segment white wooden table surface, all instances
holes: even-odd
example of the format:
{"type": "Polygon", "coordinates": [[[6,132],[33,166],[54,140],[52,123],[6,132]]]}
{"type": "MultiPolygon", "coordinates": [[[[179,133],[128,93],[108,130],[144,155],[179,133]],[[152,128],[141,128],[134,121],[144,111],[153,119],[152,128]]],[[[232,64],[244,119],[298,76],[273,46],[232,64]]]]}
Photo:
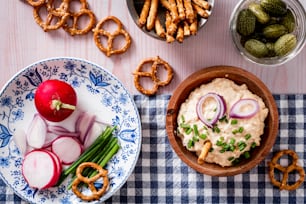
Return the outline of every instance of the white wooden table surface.
{"type": "MultiPolygon", "coordinates": [[[[98,20],[102,19],[109,15],[114,15],[120,19],[132,37],[132,43],[130,48],[124,54],[113,56],[109,58],[99,51],[94,42],[92,33],[82,36],[71,37],[62,29],[45,33],[36,23],[33,18],[32,12],[32,8],[22,0],[0,0],[1,4],[0,11],[0,88],[17,72],[23,68],[37,61],[45,58],[67,56],[81,58],[97,63],[117,76],[132,94],[136,94],[140,93],[134,88],[132,72],[144,58],[152,57],[158,55],[165,60],[174,68],[175,72],[174,80],[168,86],[161,89],[159,93],[171,93],[180,82],[193,72],[205,67],[217,65],[228,65],[241,67],[257,75],[268,87],[274,93],[306,93],[306,82],[305,78],[306,74],[306,48],[295,58],[282,66],[274,67],[264,67],[253,64],[245,60],[236,50],[231,40],[229,29],[229,19],[232,11],[239,0],[216,0],[212,15],[204,28],[199,31],[197,35],[186,39],[182,44],[176,43],[168,44],[162,41],[154,39],[144,34],[134,23],[127,9],[126,0],[88,0],[90,7],[95,13],[98,20]]],[[[306,0],[300,1],[306,8],[306,0]]]]}

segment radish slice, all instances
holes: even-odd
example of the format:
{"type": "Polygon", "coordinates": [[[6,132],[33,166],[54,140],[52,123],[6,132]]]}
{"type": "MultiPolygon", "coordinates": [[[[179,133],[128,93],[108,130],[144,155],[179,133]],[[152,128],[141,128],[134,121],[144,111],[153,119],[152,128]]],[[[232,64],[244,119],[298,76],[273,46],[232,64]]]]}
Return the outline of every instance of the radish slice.
{"type": "Polygon", "coordinates": [[[60,160],[58,156],[54,153],[48,150],[45,149],[41,150],[44,151],[48,153],[48,155],[49,153],[51,157],[52,156],[54,160],[57,167],[57,172],[60,176],[62,169],[62,165],[60,160]]]}
{"type": "Polygon", "coordinates": [[[230,111],[229,116],[233,118],[242,118],[240,119],[246,118],[250,118],[254,116],[259,110],[259,106],[257,101],[254,99],[242,99],[238,101],[237,101],[232,107],[230,111]]]}
{"type": "Polygon", "coordinates": [[[27,136],[24,130],[18,129],[14,132],[14,134],[13,139],[17,147],[22,155],[24,155],[26,153],[27,149],[27,136]]]}
{"type": "Polygon", "coordinates": [[[43,189],[48,188],[55,185],[57,182],[60,176],[60,174],[58,170],[58,165],[56,164],[55,157],[54,157],[49,153],[45,150],[34,150],[26,154],[23,161],[22,168],[22,173],[26,181],[29,185],[30,186],[34,188],[43,189]]]}
{"type": "Polygon", "coordinates": [[[79,141],[78,141],[72,137],[66,136],[61,136],[54,140],[51,147],[52,151],[53,152],[58,156],[63,164],[72,164],[81,154],[83,149],[82,146],[79,141]]]}
{"type": "Polygon", "coordinates": [[[76,131],[80,133],[80,140],[83,144],[85,140],[85,138],[88,132],[91,128],[95,120],[95,115],[89,114],[88,112],[84,112],[80,114],[79,117],[76,122],[76,131]]]}
{"type": "Polygon", "coordinates": [[[32,147],[35,148],[40,148],[44,146],[47,130],[47,125],[43,118],[38,114],[35,114],[33,119],[31,122],[29,127],[27,131],[27,144],[32,147]]]}
{"type": "Polygon", "coordinates": [[[105,128],[106,127],[102,124],[97,122],[94,122],[92,126],[88,132],[88,133],[85,138],[84,144],[83,144],[85,149],[87,149],[97,138],[102,133],[105,128]]]}

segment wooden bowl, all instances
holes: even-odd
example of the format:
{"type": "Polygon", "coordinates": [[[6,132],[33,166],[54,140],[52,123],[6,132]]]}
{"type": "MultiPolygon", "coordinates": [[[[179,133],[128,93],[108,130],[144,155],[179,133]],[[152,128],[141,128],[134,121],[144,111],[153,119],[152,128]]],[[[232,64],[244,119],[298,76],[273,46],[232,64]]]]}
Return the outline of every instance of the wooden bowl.
{"type": "Polygon", "coordinates": [[[180,159],[193,169],[201,173],[213,176],[231,176],[247,172],[248,171],[259,164],[266,156],[270,151],[275,142],[278,132],[279,121],[278,120],[278,110],[274,99],[271,93],[261,80],[251,73],[241,68],[226,66],[216,66],[214,67],[204,68],[194,73],[184,80],[176,89],[170,99],[167,110],[166,123],[166,129],[170,143],[180,159]],[[261,137],[261,145],[251,150],[251,158],[242,160],[242,161],[234,166],[228,167],[222,167],[216,164],[208,163],[201,165],[197,164],[197,157],[195,153],[187,150],[183,145],[180,137],[176,136],[177,124],[177,116],[181,105],[188,97],[191,91],[203,84],[209,83],[216,78],[227,78],[233,81],[237,84],[246,84],[251,92],[261,97],[269,110],[265,123],[264,133],[261,137]]]}

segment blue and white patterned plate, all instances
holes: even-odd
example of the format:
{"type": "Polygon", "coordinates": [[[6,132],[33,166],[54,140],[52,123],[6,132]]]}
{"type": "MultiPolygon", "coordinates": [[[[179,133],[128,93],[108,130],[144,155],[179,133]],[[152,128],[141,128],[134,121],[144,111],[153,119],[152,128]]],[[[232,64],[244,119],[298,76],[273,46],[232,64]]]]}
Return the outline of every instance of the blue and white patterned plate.
{"type": "Polygon", "coordinates": [[[69,177],[61,186],[43,190],[38,190],[30,188],[25,181],[22,175],[21,168],[23,158],[13,139],[15,131],[21,129],[26,130],[36,111],[33,100],[36,88],[43,81],[49,79],[58,79],[67,82],[73,86],[77,93],[78,97],[78,108],[94,114],[103,121],[108,120],[112,125],[116,125],[120,128],[116,132],[121,148],[115,156],[110,161],[106,167],[108,169],[110,181],[110,187],[106,193],[98,202],[104,201],[113,195],[126,181],[132,172],[136,164],[139,154],[141,146],[141,123],[137,108],[131,96],[119,80],[106,70],[95,64],[81,59],[71,58],[53,58],[40,61],[25,68],[14,76],[3,88],[0,93],[0,175],[7,185],[14,189],[15,193],[28,202],[33,203],[82,203],[82,201],[75,196],[72,191],[66,189],[69,181],[69,177]]]}

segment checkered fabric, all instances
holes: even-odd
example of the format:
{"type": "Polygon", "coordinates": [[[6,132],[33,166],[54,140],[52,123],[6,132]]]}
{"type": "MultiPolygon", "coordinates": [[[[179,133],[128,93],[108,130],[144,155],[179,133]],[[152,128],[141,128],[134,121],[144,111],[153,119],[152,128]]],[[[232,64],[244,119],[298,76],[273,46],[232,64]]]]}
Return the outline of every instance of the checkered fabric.
{"type": "MultiPolygon", "coordinates": [[[[289,95],[285,94],[277,95],[275,93],[274,97],[278,106],[280,119],[279,135],[273,148],[267,158],[256,167],[244,174],[228,177],[212,177],[198,173],[184,164],[177,156],[174,152],[168,140],[165,128],[165,121],[166,111],[170,95],[160,95],[153,97],[148,97],[140,95],[135,95],[134,99],[139,111],[142,123],[142,147],[139,159],[133,172],[123,187],[110,198],[105,203],[261,203],[306,203],[306,182],[304,182],[300,188],[294,191],[279,190],[271,185],[267,171],[267,163],[271,158],[274,152],[284,149],[291,149],[297,152],[300,158],[299,164],[305,167],[306,149],[305,133],[306,127],[306,95],[289,95]]],[[[14,195],[12,190],[7,188],[4,183],[0,180],[0,203],[23,203],[18,197],[14,195]]],[[[296,178],[294,176],[289,178],[294,182],[296,178]]]]}

